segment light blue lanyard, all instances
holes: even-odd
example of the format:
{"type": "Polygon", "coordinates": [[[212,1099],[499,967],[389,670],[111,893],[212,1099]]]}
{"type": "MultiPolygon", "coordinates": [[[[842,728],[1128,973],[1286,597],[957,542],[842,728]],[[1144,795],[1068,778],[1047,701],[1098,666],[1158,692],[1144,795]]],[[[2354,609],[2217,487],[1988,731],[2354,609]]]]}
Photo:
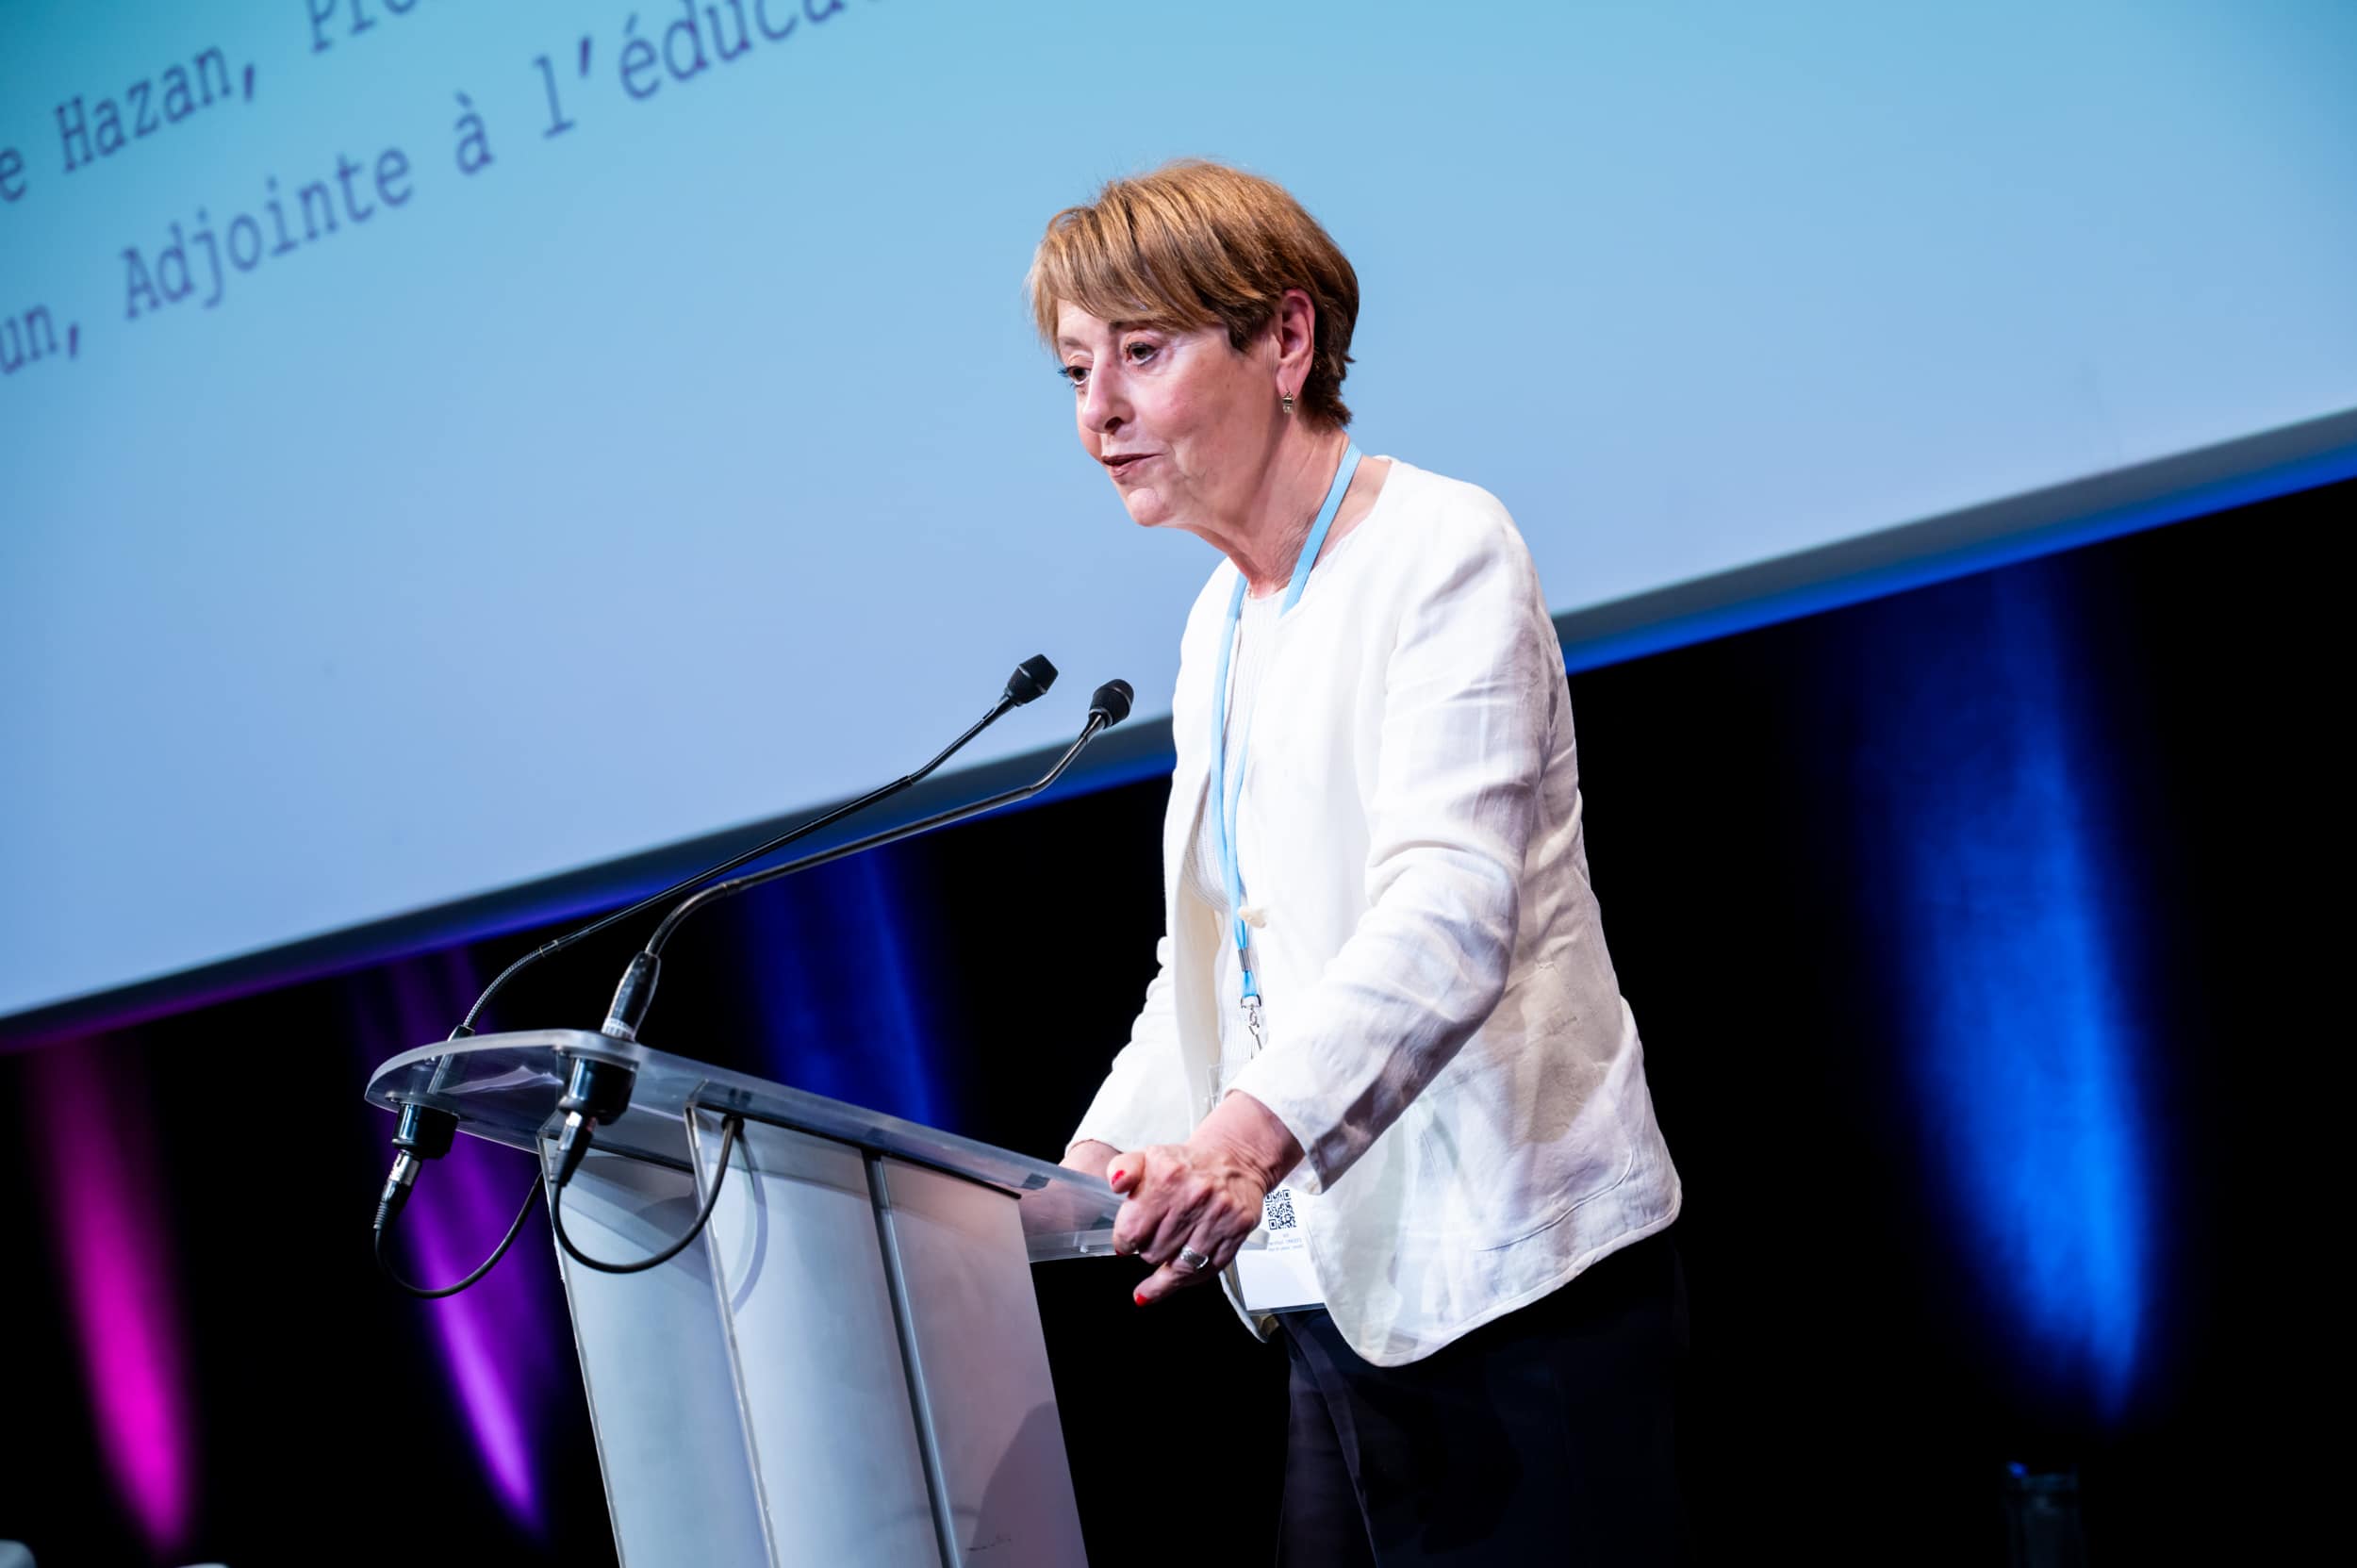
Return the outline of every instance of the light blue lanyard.
{"type": "MultiPolygon", "coordinates": [[[[1258,1048],[1261,1035],[1260,993],[1250,961],[1249,935],[1242,914],[1244,894],[1236,846],[1236,825],[1252,716],[1247,711],[1238,741],[1232,780],[1226,762],[1230,668],[1247,583],[1240,570],[1228,610],[1218,663],[1211,737],[1211,792],[1213,824],[1242,982],[1242,1003],[1258,1048]]],[[[1362,454],[1353,441],[1347,444],[1337,472],[1302,549],[1280,608],[1280,617],[1298,602],[1362,454]]]]}

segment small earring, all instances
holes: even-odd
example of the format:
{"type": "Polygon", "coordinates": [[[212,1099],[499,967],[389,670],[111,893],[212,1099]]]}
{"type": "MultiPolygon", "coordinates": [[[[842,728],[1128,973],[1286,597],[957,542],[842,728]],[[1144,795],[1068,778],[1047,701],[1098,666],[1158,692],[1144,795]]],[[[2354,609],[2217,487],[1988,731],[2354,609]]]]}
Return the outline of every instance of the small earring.
{"type": "Polygon", "coordinates": [[[1281,393],[1280,398],[1280,406],[1285,414],[1290,415],[1294,412],[1295,399],[1293,393],[1281,393]]]}

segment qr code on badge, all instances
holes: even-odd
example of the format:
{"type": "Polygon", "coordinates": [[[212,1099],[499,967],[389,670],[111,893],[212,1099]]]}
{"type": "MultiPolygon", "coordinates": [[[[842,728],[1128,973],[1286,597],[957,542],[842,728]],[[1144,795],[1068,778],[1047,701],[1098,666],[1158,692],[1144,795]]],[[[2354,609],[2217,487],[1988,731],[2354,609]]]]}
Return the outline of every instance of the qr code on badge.
{"type": "Polygon", "coordinates": [[[1270,1230],[1295,1229],[1296,1218],[1290,1191],[1280,1190],[1266,1195],[1264,1201],[1264,1227],[1270,1230]]]}

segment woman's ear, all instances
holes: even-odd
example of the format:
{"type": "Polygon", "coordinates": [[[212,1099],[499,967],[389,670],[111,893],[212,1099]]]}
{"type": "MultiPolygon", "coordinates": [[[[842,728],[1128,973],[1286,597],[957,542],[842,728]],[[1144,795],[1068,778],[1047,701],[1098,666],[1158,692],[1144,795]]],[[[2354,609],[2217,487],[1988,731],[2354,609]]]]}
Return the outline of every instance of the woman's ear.
{"type": "Polygon", "coordinates": [[[1272,325],[1281,389],[1297,394],[1308,374],[1314,354],[1315,306],[1306,290],[1289,288],[1280,298],[1272,325]]]}

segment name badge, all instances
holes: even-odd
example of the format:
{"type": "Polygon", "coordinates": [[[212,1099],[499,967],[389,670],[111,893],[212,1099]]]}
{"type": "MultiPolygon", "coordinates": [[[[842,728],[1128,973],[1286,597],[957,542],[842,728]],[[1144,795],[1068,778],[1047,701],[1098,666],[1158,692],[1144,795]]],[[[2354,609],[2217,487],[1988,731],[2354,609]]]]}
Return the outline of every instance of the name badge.
{"type": "Polygon", "coordinates": [[[1324,1306],[1325,1298],[1312,1265],[1292,1189],[1281,1186],[1263,1197],[1263,1224],[1237,1253],[1233,1262],[1238,1286],[1247,1311],[1274,1312],[1324,1306]]]}

